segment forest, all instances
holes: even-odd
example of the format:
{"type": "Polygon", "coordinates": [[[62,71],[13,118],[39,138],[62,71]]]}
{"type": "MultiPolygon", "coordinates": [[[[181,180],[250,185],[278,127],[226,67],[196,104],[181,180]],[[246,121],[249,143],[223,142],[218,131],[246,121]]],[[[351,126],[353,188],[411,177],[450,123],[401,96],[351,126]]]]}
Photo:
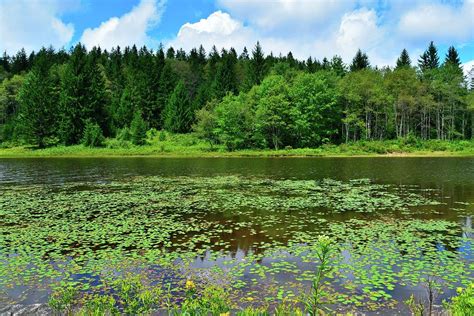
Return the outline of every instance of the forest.
{"type": "Polygon", "coordinates": [[[187,52],[181,49],[159,47],[156,51],[143,47],[117,47],[109,52],[98,47],[88,50],[80,43],[68,51],[45,48],[28,55],[23,49],[13,56],[4,55],[0,60],[0,146],[32,145],[41,148],[59,145],[83,144],[87,146],[104,146],[104,138],[115,138],[141,145],[146,144],[146,133],[150,130],[164,130],[171,133],[194,133],[212,146],[219,144],[229,150],[250,149],[312,148],[325,144],[338,144],[364,140],[385,140],[412,137],[422,140],[436,139],[443,140],[471,139],[474,134],[474,98],[473,87],[464,77],[458,53],[454,47],[449,48],[446,56],[441,56],[432,41],[424,53],[415,59],[403,49],[394,68],[372,66],[366,53],[359,49],[349,66],[337,54],[333,58],[298,60],[291,54],[276,56],[264,52],[258,41],[253,49],[243,48],[241,55],[234,48],[218,50],[215,45],[208,54],[202,46],[187,52]]]}

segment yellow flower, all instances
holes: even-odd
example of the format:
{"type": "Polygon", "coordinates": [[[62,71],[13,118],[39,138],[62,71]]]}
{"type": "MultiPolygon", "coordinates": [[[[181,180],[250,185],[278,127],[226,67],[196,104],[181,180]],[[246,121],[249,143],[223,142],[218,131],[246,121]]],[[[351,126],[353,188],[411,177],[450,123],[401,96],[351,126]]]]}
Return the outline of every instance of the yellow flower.
{"type": "Polygon", "coordinates": [[[187,290],[191,290],[195,288],[196,287],[194,282],[191,280],[187,280],[185,286],[185,287],[187,290]]]}
{"type": "Polygon", "coordinates": [[[230,312],[225,312],[227,313],[220,313],[220,316],[230,316],[230,312]]]}
{"type": "Polygon", "coordinates": [[[247,299],[246,297],[247,301],[252,301],[255,299],[252,297],[247,297],[247,299]]]}
{"type": "Polygon", "coordinates": [[[456,289],[457,293],[462,293],[463,289],[464,288],[459,287],[456,289]]]}

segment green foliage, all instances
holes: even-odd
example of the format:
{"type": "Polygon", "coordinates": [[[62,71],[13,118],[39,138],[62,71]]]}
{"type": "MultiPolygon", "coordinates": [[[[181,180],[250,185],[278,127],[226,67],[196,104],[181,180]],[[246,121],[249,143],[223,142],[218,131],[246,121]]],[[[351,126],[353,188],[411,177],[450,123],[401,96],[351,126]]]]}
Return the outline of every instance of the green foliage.
{"type": "Polygon", "coordinates": [[[18,119],[18,127],[24,135],[26,139],[31,141],[39,147],[43,148],[47,146],[48,140],[55,136],[57,132],[57,110],[58,94],[55,88],[57,77],[53,69],[48,68],[46,61],[39,61],[37,66],[29,73],[18,95],[21,107],[18,119]]]}
{"type": "Polygon", "coordinates": [[[472,283],[465,288],[457,288],[457,296],[453,296],[451,303],[445,303],[451,315],[456,316],[474,316],[474,283],[472,283]]]}
{"type": "Polygon", "coordinates": [[[191,126],[193,121],[193,117],[194,113],[192,112],[190,100],[187,90],[183,81],[180,81],[176,86],[168,101],[166,105],[165,112],[164,128],[168,131],[177,133],[181,133],[188,132],[191,126]]]}
{"type": "Polygon", "coordinates": [[[130,126],[131,140],[133,144],[138,145],[143,145],[146,143],[146,139],[147,137],[146,133],[148,129],[146,123],[143,119],[141,113],[137,111],[135,114],[130,126]]]}
{"type": "Polygon", "coordinates": [[[100,147],[104,145],[104,141],[105,139],[103,135],[102,130],[98,124],[90,121],[87,121],[84,128],[83,135],[81,142],[84,146],[93,147],[100,147]]]}
{"type": "Polygon", "coordinates": [[[324,280],[327,274],[331,272],[330,260],[335,250],[332,240],[326,236],[320,236],[316,242],[314,251],[315,251],[319,264],[316,271],[316,275],[312,281],[310,293],[309,294],[305,301],[306,309],[309,315],[314,316],[320,315],[322,309],[322,305],[328,302],[323,301],[327,298],[328,294],[324,290],[324,280]]]}
{"type": "Polygon", "coordinates": [[[48,305],[55,311],[61,313],[68,314],[72,312],[76,298],[78,294],[78,289],[71,286],[67,286],[62,288],[59,288],[52,293],[49,299],[48,305]]]}
{"type": "MultiPolygon", "coordinates": [[[[208,57],[203,47],[192,49],[189,53],[171,48],[165,53],[161,47],[155,54],[145,47],[114,48],[109,52],[96,47],[89,51],[80,43],[69,52],[43,49],[27,58],[23,50],[12,56],[5,55],[1,58],[0,113],[0,141],[4,142],[3,146],[14,144],[34,145],[44,147],[57,144],[59,139],[64,145],[75,145],[81,143],[87,121],[98,123],[105,137],[111,138],[118,130],[131,126],[136,112],[140,112],[147,128],[164,129],[173,133],[187,133],[194,130],[211,145],[211,151],[221,145],[231,150],[257,148],[314,148],[328,143],[337,144],[361,140],[394,140],[412,135],[423,140],[437,139],[444,140],[471,139],[474,134],[474,118],[470,105],[470,98],[460,64],[459,53],[451,46],[441,67],[436,46],[432,42],[420,58],[418,68],[411,67],[411,61],[406,50],[402,50],[395,69],[371,67],[367,55],[359,50],[348,68],[339,56],[317,60],[310,57],[305,61],[296,60],[291,52],[284,56],[266,55],[258,41],[250,57],[247,50],[238,57],[234,48],[219,50],[214,46],[208,57]],[[234,95],[232,102],[237,109],[229,109],[229,94],[234,95]],[[212,108],[205,105],[212,102],[212,108]]],[[[111,141],[110,145],[115,148],[120,147],[120,142],[111,141]]]]}

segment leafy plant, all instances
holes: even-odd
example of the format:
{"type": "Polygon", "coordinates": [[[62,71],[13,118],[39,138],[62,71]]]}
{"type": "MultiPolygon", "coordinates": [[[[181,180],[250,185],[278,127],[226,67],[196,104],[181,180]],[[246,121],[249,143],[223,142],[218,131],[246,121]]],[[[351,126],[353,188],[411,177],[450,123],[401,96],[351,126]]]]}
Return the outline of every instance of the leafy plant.
{"type": "Polygon", "coordinates": [[[98,124],[90,121],[87,121],[84,128],[83,135],[81,142],[84,146],[93,147],[98,147],[103,146],[105,140],[103,135],[102,130],[98,124]]]}
{"type": "Polygon", "coordinates": [[[330,260],[333,253],[335,249],[332,240],[328,237],[323,235],[319,237],[315,246],[315,252],[317,257],[319,261],[318,264],[319,264],[316,270],[316,275],[312,282],[311,287],[310,293],[306,299],[305,305],[308,312],[310,316],[315,316],[320,314],[322,305],[325,304],[325,299],[327,298],[327,294],[324,290],[324,280],[326,276],[332,269],[330,265],[330,260]]]}

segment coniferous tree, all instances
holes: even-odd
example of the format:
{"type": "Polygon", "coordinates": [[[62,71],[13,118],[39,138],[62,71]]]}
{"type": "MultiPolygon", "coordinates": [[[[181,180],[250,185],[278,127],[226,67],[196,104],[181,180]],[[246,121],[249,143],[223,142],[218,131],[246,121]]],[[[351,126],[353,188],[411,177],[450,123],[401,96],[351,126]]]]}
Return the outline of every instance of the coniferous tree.
{"type": "Polygon", "coordinates": [[[2,58],[0,60],[0,64],[2,68],[3,68],[5,72],[10,72],[10,58],[6,52],[4,52],[2,58]]]}
{"type": "Polygon", "coordinates": [[[343,77],[346,73],[346,66],[340,56],[335,55],[331,60],[330,65],[331,70],[339,76],[339,77],[343,77]]]}
{"type": "Polygon", "coordinates": [[[28,70],[29,66],[28,58],[24,49],[22,48],[13,58],[11,66],[11,72],[14,74],[19,74],[28,70]]]}
{"type": "Polygon", "coordinates": [[[56,134],[57,130],[57,106],[59,97],[55,87],[58,83],[58,78],[52,74],[50,64],[47,58],[46,54],[40,54],[34,68],[28,75],[26,80],[19,93],[19,98],[21,106],[20,122],[22,131],[28,139],[41,148],[46,146],[56,134]]]}
{"type": "Polygon", "coordinates": [[[175,57],[175,51],[173,47],[169,47],[166,53],[166,58],[169,59],[174,59],[175,57]]]}
{"type": "Polygon", "coordinates": [[[449,68],[455,74],[462,76],[463,72],[459,55],[456,49],[452,46],[450,46],[446,55],[444,66],[449,68]]]}
{"type": "Polygon", "coordinates": [[[433,42],[434,41],[431,41],[427,50],[421,55],[419,61],[418,59],[418,64],[419,68],[423,71],[435,69],[439,67],[439,59],[437,49],[433,42]]]}
{"type": "Polygon", "coordinates": [[[249,56],[248,51],[246,47],[244,47],[242,52],[240,56],[239,57],[240,60],[249,60],[249,56]]]}
{"type": "Polygon", "coordinates": [[[366,53],[364,53],[359,49],[356,54],[352,61],[351,66],[350,64],[350,69],[352,72],[368,68],[370,68],[370,65],[368,57],[366,53]]]}
{"type": "Polygon", "coordinates": [[[139,111],[135,111],[133,119],[130,126],[131,138],[133,144],[138,145],[144,145],[146,142],[147,123],[144,121],[140,112],[139,111]]]}
{"type": "Polygon", "coordinates": [[[252,57],[250,61],[250,72],[248,75],[250,81],[250,85],[252,86],[258,84],[260,84],[263,79],[265,75],[266,70],[265,67],[265,59],[263,51],[261,46],[259,42],[257,42],[255,47],[253,51],[252,52],[252,57]]]}
{"type": "Polygon", "coordinates": [[[403,49],[399,57],[396,62],[396,68],[409,67],[411,66],[411,60],[408,53],[406,49],[403,49]]]}
{"type": "Polygon", "coordinates": [[[217,68],[216,75],[212,88],[213,96],[217,98],[221,98],[229,92],[236,94],[237,92],[237,81],[235,68],[237,61],[236,56],[232,53],[230,53],[223,49],[222,54],[222,59],[217,68]]]}
{"type": "Polygon", "coordinates": [[[183,81],[179,81],[169,99],[166,105],[165,112],[165,116],[164,125],[165,129],[171,132],[180,133],[184,133],[189,131],[191,127],[193,120],[193,113],[191,113],[191,104],[189,95],[187,90],[183,81]]]}
{"type": "Polygon", "coordinates": [[[166,62],[164,66],[160,77],[159,86],[158,92],[156,98],[156,102],[157,110],[160,114],[160,121],[159,128],[162,128],[164,124],[166,115],[165,110],[169,98],[171,94],[175,88],[177,81],[177,76],[172,67],[170,62],[166,62]]]}
{"type": "Polygon", "coordinates": [[[104,118],[104,111],[107,100],[104,79],[98,67],[97,61],[92,55],[89,59],[85,48],[81,43],[75,46],[65,70],[61,83],[60,108],[61,115],[60,128],[60,137],[65,144],[76,144],[80,142],[85,124],[88,119],[99,124],[105,125],[104,118]]]}

